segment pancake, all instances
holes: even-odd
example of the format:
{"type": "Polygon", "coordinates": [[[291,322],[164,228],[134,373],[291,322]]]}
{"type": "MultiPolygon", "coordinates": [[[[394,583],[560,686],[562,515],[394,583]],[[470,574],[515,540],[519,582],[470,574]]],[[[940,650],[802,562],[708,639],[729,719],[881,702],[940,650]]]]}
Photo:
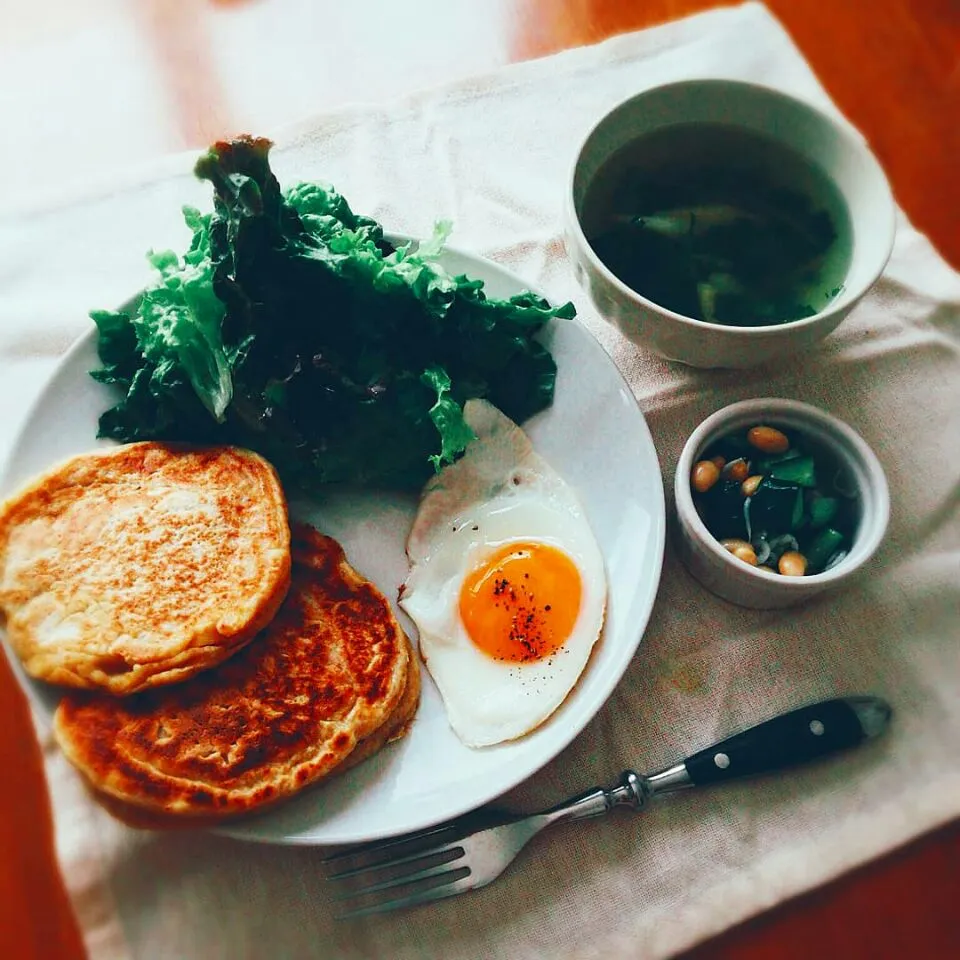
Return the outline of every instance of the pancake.
{"type": "Polygon", "coordinates": [[[58,742],[107,808],[134,825],[198,825],[259,810],[370,757],[387,742],[404,734],[419,703],[419,667],[409,642],[382,593],[349,566],[338,543],[302,525],[294,528],[292,586],[276,618],[252,644],[215,670],[203,673],[183,684],[150,691],[124,700],[82,693],[67,693],[55,713],[54,728],[58,742]]]}
{"type": "MultiPolygon", "coordinates": [[[[420,685],[420,669],[416,657],[410,656],[403,695],[395,711],[379,729],[359,743],[346,759],[327,772],[322,779],[326,781],[347,771],[373,756],[385,746],[404,737],[414,718],[419,703],[420,685]]],[[[223,813],[219,816],[182,814],[155,811],[123,800],[95,788],[88,777],[84,779],[92,797],[115,817],[132,827],[158,830],[204,828],[214,825],[222,820],[231,820],[242,814],[223,813]]],[[[248,816],[271,808],[273,803],[264,803],[260,807],[245,811],[248,816]]]]}
{"type": "Polygon", "coordinates": [[[289,588],[289,530],[284,493],[272,465],[254,453],[230,447],[200,449],[145,441],[78,456],[37,478],[0,507],[0,606],[10,644],[29,674],[51,683],[124,695],[162,684],[184,680],[224,660],[250,641],[274,616],[289,588]]]}

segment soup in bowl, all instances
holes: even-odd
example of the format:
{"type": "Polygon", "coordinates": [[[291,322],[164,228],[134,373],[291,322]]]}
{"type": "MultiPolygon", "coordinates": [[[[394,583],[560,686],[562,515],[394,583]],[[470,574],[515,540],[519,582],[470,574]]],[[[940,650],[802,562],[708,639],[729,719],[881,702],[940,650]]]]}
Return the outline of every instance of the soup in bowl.
{"type": "Polygon", "coordinates": [[[593,127],[578,153],[567,200],[567,246],[577,274],[603,316],[639,344],[665,357],[701,367],[747,367],[808,346],[831,332],[880,276],[893,246],[895,209],[885,175],[859,135],[846,125],[785,94],[752,84],[717,80],[696,80],[655,88],[622,103],[593,127]]]}

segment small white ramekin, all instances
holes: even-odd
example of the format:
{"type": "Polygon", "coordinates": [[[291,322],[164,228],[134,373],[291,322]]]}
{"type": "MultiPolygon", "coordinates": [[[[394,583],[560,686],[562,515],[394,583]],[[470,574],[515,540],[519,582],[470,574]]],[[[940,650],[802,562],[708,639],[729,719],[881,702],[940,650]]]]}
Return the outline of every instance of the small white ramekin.
{"type": "Polygon", "coordinates": [[[763,398],[735,402],[706,418],[689,437],[683,449],[675,473],[674,500],[677,523],[676,542],[681,560],[694,577],[712,592],[736,604],[757,609],[769,609],[793,606],[825,591],[844,585],[861,572],[881,543],[889,521],[890,505],[887,481],[879,460],[862,438],[847,424],[817,407],[789,399],[763,398]],[[801,577],[789,577],[762,570],[737,559],[711,534],[695,508],[690,484],[693,467],[710,445],[723,436],[760,424],[793,430],[829,452],[842,465],[858,489],[859,521],[848,556],[828,571],[801,577]]]}

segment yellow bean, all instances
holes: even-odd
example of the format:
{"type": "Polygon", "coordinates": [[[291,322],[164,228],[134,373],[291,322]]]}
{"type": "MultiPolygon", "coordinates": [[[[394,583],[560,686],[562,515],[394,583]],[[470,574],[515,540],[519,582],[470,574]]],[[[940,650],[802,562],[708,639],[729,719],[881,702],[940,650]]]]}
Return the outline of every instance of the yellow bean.
{"type": "Polygon", "coordinates": [[[750,543],[744,540],[736,538],[728,538],[720,541],[722,546],[729,551],[732,552],[738,548],[751,547],[750,543]]]}
{"type": "Polygon", "coordinates": [[[760,483],[763,479],[763,475],[753,475],[744,480],[741,486],[741,491],[746,498],[754,495],[760,483]]]}
{"type": "Polygon", "coordinates": [[[726,464],[726,459],[722,456],[718,455],[711,458],[711,462],[713,462],[717,467],[721,472],[726,464]]]}
{"type": "Polygon", "coordinates": [[[807,560],[802,554],[796,551],[786,551],[780,558],[778,564],[778,569],[781,575],[788,576],[804,576],[807,565],[807,560]]]}
{"type": "Polygon", "coordinates": [[[723,469],[722,474],[725,479],[733,480],[737,482],[743,482],[749,475],[749,468],[748,463],[741,458],[730,462],[723,469]]]}
{"type": "Polygon", "coordinates": [[[747,439],[750,444],[762,452],[769,454],[778,454],[786,452],[789,448],[789,441],[786,435],[779,430],[770,426],[758,425],[748,430],[747,439]]]}
{"type": "Polygon", "coordinates": [[[757,558],[753,547],[749,545],[736,547],[732,552],[735,557],[744,562],[752,566],[757,566],[757,558]]]}
{"type": "Polygon", "coordinates": [[[720,476],[720,471],[713,462],[707,460],[697,462],[694,467],[692,473],[692,485],[695,490],[700,493],[704,493],[714,486],[720,476]]]}

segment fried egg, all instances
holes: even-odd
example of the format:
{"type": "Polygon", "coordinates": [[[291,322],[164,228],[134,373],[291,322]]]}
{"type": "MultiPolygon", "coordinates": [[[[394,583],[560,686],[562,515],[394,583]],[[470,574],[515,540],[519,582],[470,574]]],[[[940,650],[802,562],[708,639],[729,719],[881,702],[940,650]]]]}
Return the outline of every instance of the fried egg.
{"type": "Polygon", "coordinates": [[[583,671],[603,627],[607,589],[603,557],[575,492],[534,449],[522,429],[485,400],[470,400],[463,414],[476,436],[462,458],[428,481],[406,546],[411,569],[401,591],[400,605],[418,627],[422,658],[441,695],[451,727],[465,744],[478,748],[521,737],[543,723],[565,700],[583,671]]]}

